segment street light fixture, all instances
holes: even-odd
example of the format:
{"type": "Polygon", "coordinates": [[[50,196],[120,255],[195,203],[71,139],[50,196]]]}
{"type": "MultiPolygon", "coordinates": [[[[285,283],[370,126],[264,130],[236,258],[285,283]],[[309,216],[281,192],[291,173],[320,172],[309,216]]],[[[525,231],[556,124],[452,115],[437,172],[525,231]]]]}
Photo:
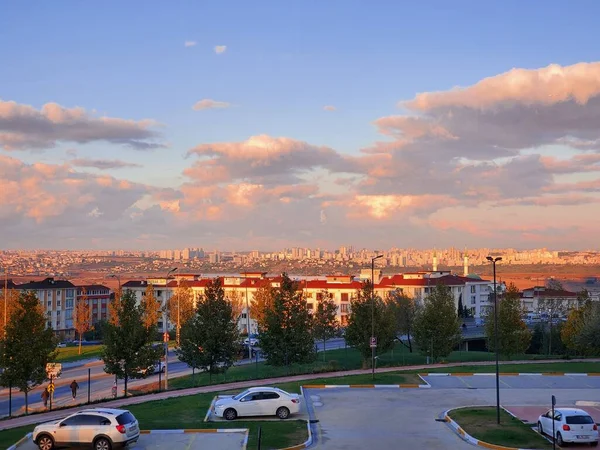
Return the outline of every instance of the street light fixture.
{"type": "Polygon", "coordinates": [[[496,263],[503,259],[499,257],[494,258],[490,256],[487,256],[487,260],[491,262],[493,266],[493,279],[494,301],[494,341],[495,353],[496,387],[496,401],[497,423],[500,424],[500,407],[499,384],[499,359],[498,336],[498,310],[497,297],[496,274],[496,263]]]}
{"type": "MultiPolygon", "coordinates": [[[[166,314],[166,308],[168,308],[168,279],[171,273],[177,271],[177,268],[171,268],[167,273],[165,279],[165,303],[163,309],[163,339],[164,343],[165,363],[165,370],[164,374],[165,386],[165,391],[168,390],[168,333],[166,314]]],[[[179,313],[178,315],[178,327],[179,325],[179,313]]],[[[180,308],[178,303],[178,314],[180,308]]]]}
{"type": "Polygon", "coordinates": [[[377,255],[371,259],[371,311],[372,319],[371,335],[370,344],[372,352],[372,378],[374,381],[375,371],[375,352],[376,344],[374,332],[374,288],[375,290],[374,281],[374,264],[375,260],[383,257],[385,255],[377,255]]]}

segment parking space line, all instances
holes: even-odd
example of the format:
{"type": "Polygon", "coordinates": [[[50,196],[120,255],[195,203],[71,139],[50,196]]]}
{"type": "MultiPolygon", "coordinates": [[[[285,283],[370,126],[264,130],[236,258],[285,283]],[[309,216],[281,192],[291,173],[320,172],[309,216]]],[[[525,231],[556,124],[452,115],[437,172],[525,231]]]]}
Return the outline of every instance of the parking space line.
{"type": "Polygon", "coordinates": [[[584,385],[591,388],[593,388],[595,387],[587,383],[583,382],[582,378],[588,375],[586,374],[570,374],[566,376],[566,378],[571,379],[578,382],[578,383],[582,383],[584,385]]]}
{"type": "Polygon", "coordinates": [[[467,386],[467,388],[472,388],[472,386],[468,383],[467,383],[463,377],[457,376],[459,377],[455,377],[457,378],[467,386]]]}
{"type": "Polygon", "coordinates": [[[507,381],[502,380],[502,378],[500,378],[500,382],[506,386],[510,388],[513,387],[506,382],[507,381]]]}

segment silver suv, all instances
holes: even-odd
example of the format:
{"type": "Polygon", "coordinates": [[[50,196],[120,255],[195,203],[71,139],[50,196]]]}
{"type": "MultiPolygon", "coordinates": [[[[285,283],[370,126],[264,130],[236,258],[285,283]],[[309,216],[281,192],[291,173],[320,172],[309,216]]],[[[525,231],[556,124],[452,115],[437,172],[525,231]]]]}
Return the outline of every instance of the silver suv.
{"type": "Polygon", "coordinates": [[[136,442],[139,438],[140,433],[138,421],[130,412],[126,410],[103,408],[95,408],[80,411],[60,420],[44,423],[36,426],[33,432],[33,440],[38,446],[40,450],[50,450],[56,447],[90,447],[96,450],[109,450],[125,447],[136,442]]]}

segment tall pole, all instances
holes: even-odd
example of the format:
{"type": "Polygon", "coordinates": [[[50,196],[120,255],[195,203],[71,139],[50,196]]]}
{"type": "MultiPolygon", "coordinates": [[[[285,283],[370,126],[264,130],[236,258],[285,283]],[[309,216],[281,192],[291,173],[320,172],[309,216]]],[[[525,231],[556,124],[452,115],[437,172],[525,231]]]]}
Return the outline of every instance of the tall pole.
{"type": "Polygon", "coordinates": [[[371,316],[371,337],[370,344],[372,352],[372,378],[374,381],[375,371],[375,349],[376,345],[374,341],[374,303],[375,299],[374,292],[374,261],[379,258],[383,257],[383,255],[377,255],[371,259],[371,316]]]}
{"type": "Polygon", "coordinates": [[[246,272],[244,277],[245,287],[246,309],[246,319],[248,343],[248,355],[250,363],[252,359],[251,351],[250,332],[250,313],[248,293],[248,284],[247,286],[248,280],[246,272]]]}
{"type": "Polygon", "coordinates": [[[4,270],[5,272],[4,294],[4,336],[6,336],[7,330],[7,314],[8,292],[8,271],[6,266],[4,270]]]}
{"type": "Polygon", "coordinates": [[[165,391],[168,390],[168,338],[164,337],[169,335],[168,334],[167,319],[166,308],[168,308],[168,279],[171,273],[175,272],[178,268],[171,268],[167,273],[165,280],[165,306],[163,309],[163,338],[164,342],[165,364],[165,377],[164,375],[165,383],[165,391]]]}
{"type": "Polygon", "coordinates": [[[499,383],[499,358],[498,335],[498,309],[497,296],[496,273],[496,263],[503,259],[500,257],[493,258],[489,255],[486,259],[492,263],[493,267],[493,279],[494,301],[494,335],[495,357],[495,366],[496,374],[495,372],[496,384],[496,408],[497,424],[500,424],[500,406],[499,383]]]}

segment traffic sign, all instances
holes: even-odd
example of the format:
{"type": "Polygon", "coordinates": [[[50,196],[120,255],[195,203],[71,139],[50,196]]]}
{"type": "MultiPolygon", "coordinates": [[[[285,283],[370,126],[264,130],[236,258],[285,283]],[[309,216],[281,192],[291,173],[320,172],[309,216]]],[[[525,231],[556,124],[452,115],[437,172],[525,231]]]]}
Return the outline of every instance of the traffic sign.
{"type": "Polygon", "coordinates": [[[168,332],[164,332],[163,335],[163,341],[165,342],[169,342],[169,334],[168,332]]]}
{"type": "Polygon", "coordinates": [[[372,348],[376,348],[377,346],[377,338],[375,337],[371,337],[370,340],[370,347],[372,348]]]}
{"type": "Polygon", "coordinates": [[[50,394],[54,393],[55,389],[55,387],[54,383],[50,383],[48,386],[48,390],[50,394]]]}
{"type": "Polygon", "coordinates": [[[60,363],[47,363],[46,366],[46,371],[47,377],[48,379],[59,378],[62,372],[62,364],[60,363]]]}

